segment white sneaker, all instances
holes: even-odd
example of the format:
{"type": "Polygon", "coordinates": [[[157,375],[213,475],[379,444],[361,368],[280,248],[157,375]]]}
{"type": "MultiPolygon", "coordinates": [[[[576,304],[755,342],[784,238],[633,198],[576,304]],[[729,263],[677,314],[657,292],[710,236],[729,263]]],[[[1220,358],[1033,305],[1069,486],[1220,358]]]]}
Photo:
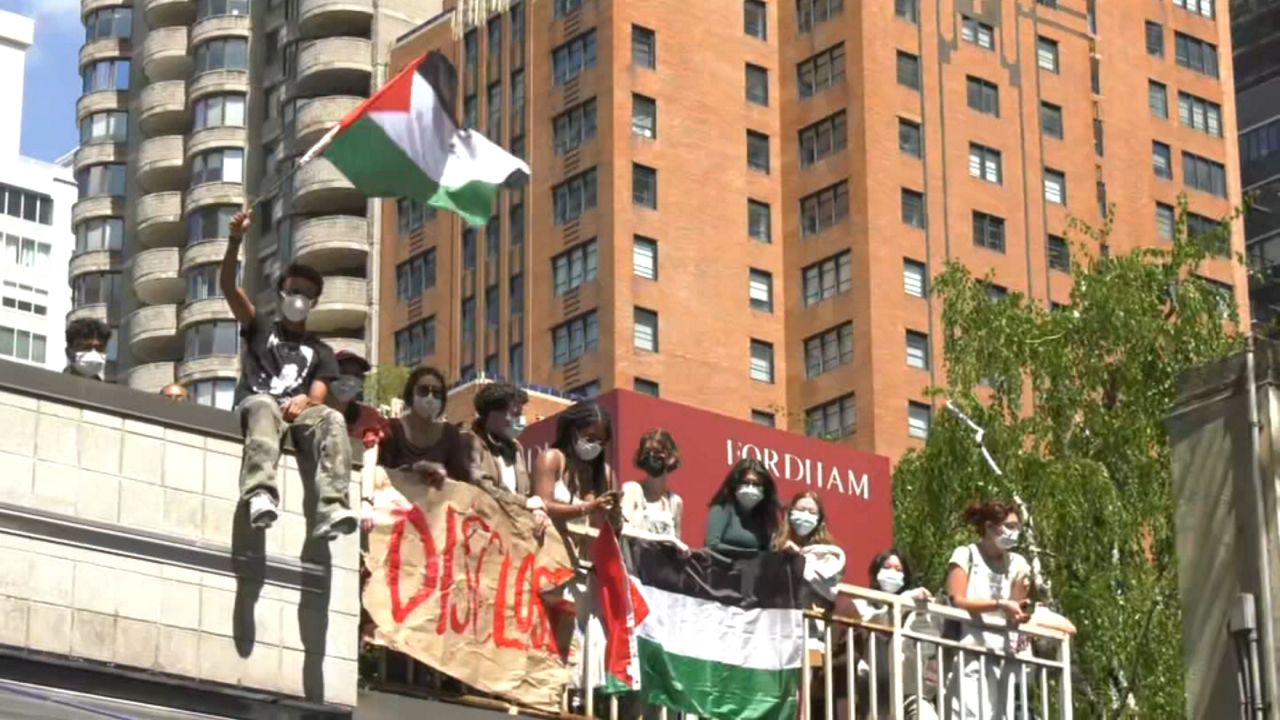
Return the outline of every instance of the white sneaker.
{"type": "Polygon", "coordinates": [[[268,529],[278,518],[278,508],[275,499],[265,491],[259,491],[251,495],[248,502],[250,525],[256,529],[268,529]]]}
{"type": "Polygon", "coordinates": [[[335,512],[319,523],[313,531],[312,537],[316,539],[326,539],[330,541],[336,540],[340,536],[354,533],[359,528],[359,516],[356,512],[349,510],[341,510],[335,512]]]}

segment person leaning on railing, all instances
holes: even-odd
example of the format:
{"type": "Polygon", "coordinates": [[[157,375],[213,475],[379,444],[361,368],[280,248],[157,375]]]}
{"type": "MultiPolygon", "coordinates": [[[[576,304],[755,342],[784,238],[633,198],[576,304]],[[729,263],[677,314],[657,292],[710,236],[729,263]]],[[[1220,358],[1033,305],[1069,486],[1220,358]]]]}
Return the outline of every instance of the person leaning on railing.
{"type": "Polygon", "coordinates": [[[680,467],[680,452],[671,434],[666,430],[655,428],[643,433],[632,464],[645,474],[641,480],[628,481],[622,484],[620,503],[624,534],[646,539],[674,542],[685,552],[689,549],[681,540],[683,499],[669,488],[669,475],[680,467]]]}
{"type": "MultiPolygon", "coordinates": [[[[868,568],[869,587],[874,590],[898,595],[922,604],[929,602],[934,598],[927,588],[920,586],[905,556],[894,547],[877,554],[868,568]]],[[[937,665],[932,658],[920,664],[925,670],[925,677],[917,679],[914,653],[924,649],[912,640],[904,642],[904,657],[901,670],[903,680],[905,717],[931,720],[937,717],[936,710],[930,702],[937,687],[937,665]],[[917,686],[924,690],[924,696],[917,696],[917,686]]],[[[870,666],[863,658],[858,661],[858,674],[877,684],[877,694],[881,707],[876,710],[882,716],[888,715],[892,670],[889,653],[889,637],[881,633],[873,633],[869,644],[876,656],[876,678],[870,678],[870,666]]],[[[892,624],[890,605],[860,598],[853,601],[859,617],[869,623],[886,626],[892,624]]],[[[921,615],[913,614],[906,619],[908,626],[921,615]]]]}
{"type": "Polygon", "coordinates": [[[780,507],[776,483],[765,465],[757,459],[744,458],[734,464],[711,501],[706,526],[705,547],[714,551],[743,552],[763,551],[770,548],[772,538],[777,532],[780,507]]]}
{"type": "Polygon", "coordinates": [[[468,430],[461,434],[467,458],[466,467],[460,479],[478,486],[501,502],[522,506],[533,513],[540,529],[548,523],[543,500],[534,493],[534,484],[525,460],[524,449],[518,439],[525,426],[523,411],[528,399],[527,393],[516,385],[505,382],[492,382],[480,388],[473,400],[475,417],[468,430]]]}

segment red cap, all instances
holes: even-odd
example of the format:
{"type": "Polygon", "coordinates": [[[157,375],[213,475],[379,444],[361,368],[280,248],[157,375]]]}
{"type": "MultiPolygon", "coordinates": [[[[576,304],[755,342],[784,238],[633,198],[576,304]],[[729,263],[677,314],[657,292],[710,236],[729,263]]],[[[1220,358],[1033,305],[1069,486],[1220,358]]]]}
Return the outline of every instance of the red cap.
{"type": "Polygon", "coordinates": [[[360,365],[363,372],[368,372],[371,368],[370,364],[362,357],[357,353],[347,350],[343,350],[336,353],[335,357],[338,363],[346,361],[357,361],[360,365]]]}

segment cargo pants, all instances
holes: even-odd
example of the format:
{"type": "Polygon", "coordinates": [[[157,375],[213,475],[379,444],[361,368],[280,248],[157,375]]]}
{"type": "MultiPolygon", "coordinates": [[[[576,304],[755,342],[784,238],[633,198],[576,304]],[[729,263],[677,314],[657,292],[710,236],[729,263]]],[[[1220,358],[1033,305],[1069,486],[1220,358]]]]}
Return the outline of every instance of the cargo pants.
{"type": "Polygon", "coordinates": [[[241,497],[246,500],[257,491],[266,491],[278,502],[277,468],[284,433],[289,432],[302,469],[313,471],[313,477],[303,479],[313,483],[318,498],[317,519],[322,521],[338,511],[349,509],[348,495],[351,470],[351,452],[345,420],[336,410],[324,405],[311,405],[292,421],[285,421],[278,400],[269,394],[255,394],[242,399],[237,408],[244,440],[240,481],[241,497]]]}

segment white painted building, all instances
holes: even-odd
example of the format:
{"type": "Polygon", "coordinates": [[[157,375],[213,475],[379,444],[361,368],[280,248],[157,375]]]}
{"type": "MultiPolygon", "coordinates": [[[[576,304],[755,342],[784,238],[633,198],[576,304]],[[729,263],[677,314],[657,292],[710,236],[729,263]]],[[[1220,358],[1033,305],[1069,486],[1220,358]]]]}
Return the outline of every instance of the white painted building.
{"type": "Polygon", "coordinates": [[[64,329],[72,298],[67,276],[75,241],[71,226],[71,208],[77,197],[70,152],[54,164],[20,156],[25,56],[34,39],[33,19],[0,10],[0,70],[11,109],[0,114],[0,357],[60,370],[65,366],[64,329]]]}

